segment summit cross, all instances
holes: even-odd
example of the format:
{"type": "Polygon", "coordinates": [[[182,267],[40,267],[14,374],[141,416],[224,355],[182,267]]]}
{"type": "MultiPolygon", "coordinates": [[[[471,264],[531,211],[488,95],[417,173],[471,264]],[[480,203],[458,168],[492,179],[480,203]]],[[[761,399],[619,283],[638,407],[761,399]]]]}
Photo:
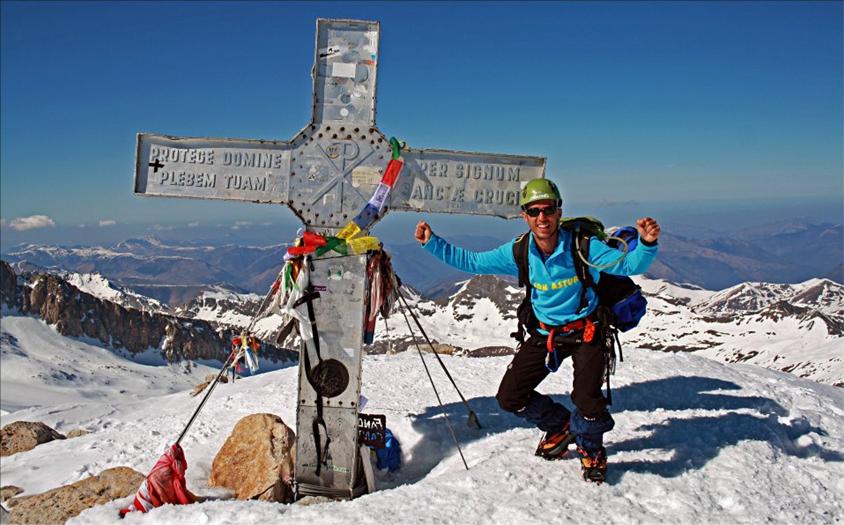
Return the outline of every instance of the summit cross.
{"type": "MultiPolygon", "coordinates": [[[[145,196],[231,200],[288,205],[309,230],[333,232],[345,226],[370,200],[392,155],[389,141],[375,125],[380,25],[375,21],[318,19],[314,59],[312,120],[289,141],[244,139],[180,137],[143,133],[137,135],[134,193],[145,196]]],[[[357,433],[367,255],[315,259],[310,281],[320,286],[320,298],[314,302],[323,359],[341,362],[346,378],[344,391],[323,398],[322,407],[315,406],[316,393],[304,376],[304,359],[300,359],[297,411],[297,457],[295,471],[297,494],[354,497],[365,491],[357,433]],[[311,425],[320,407],[333,452],[321,468],[317,468],[317,450],[311,425]]],[[[518,201],[521,188],[528,180],[544,176],[545,158],[536,157],[411,148],[401,151],[404,167],[375,222],[392,210],[437,213],[485,215],[512,218],[519,217],[518,201]]]]}

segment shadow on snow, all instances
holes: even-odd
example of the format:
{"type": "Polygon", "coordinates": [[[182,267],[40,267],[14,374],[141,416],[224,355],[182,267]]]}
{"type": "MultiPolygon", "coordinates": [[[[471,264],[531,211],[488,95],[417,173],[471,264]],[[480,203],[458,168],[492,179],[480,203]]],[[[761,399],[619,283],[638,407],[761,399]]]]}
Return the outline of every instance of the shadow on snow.
{"type": "MultiPolygon", "coordinates": [[[[674,477],[690,470],[700,469],[724,448],[746,440],[766,442],[782,453],[801,458],[815,456],[827,461],[843,461],[844,457],[840,452],[823,448],[815,444],[799,445],[796,440],[810,433],[827,435],[823,429],[811,426],[807,420],[799,418],[783,423],[778,419],[789,415],[788,411],[776,401],[765,397],[733,395],[722,391],[740,391],[741,387],[729,381],[699,376],[680,376],[626,385],[613,389],[614,404],[611,411],[615,414],[631,411],[729,411],[724,414],[677,417],[671,414],[664,421],[639,426],[634,430],[648,435],[619,442],[613,442],[613,433],[608,433],[606,443],[610,459],[609,482],[618,482],[626,472],[650,473],[666,477],[674,477]],[[612,461],[613,452],[650,450],[670,452],[670,459],[656,460],[612,461]]],[[[400,483],[413,483],[423,478],[446,457],[456,453],[456,448],[439,406],[435,405],[414,416],[412,425],[422,436],[419,442],[405,453],[406,462],[393,481],[400,483]]],[[[501,409],[494,397],[480,397],[469,400],[469,405],[477,414],[483,427],[480,431],[467,426],[467,411],[461,402],[444,405],[462,448],[470,442],[515,428],[533,428],[529,423],[501,409]]],[[[557,400],[572,409],[570,399],[556,396],[557,400]]],[[[537,429],[536,440],[542,434],[537,429]]]]}

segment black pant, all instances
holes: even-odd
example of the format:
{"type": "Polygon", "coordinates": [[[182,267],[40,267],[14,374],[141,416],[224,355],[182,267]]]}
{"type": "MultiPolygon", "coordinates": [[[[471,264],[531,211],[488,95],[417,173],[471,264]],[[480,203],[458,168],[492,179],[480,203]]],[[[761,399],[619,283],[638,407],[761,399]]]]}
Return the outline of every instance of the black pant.
{"type": "MultiPolygon", "coordinates": [[[[573,344],[565,345],[557,351],[557,358],[561,361],[567,357],[572,357],[574,372],[574,376],[571,397],[573,403],[584,417],[591,419],[603,417],[606,413],[607,402],[601,390],[606,368],[605,358],[600,343],[600,337],[597,332],[592,343],[573,344]]],[[[501,407],[508,412],[518,412],[525,408],[531,398],[542,394],[534,393],[537,386],[550,373],[545,364],[548,353],[546,347],[546,337],[532,334],[529,339],[522,344],[504,374],[496,397],[501,407]]]]}

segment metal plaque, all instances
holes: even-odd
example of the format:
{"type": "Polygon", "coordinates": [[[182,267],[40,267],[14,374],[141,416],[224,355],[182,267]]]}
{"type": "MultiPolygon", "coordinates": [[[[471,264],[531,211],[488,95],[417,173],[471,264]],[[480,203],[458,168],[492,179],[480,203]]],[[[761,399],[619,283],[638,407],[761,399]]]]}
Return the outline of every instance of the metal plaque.
{"type": "Polygon", "coordinates": [[[135,192],[143,195],[213,199],[236,200],[269,203],[287,203],[290,172],[291,147],[288,143],[229,139],[182,138],[139,133],[137,142],[135,192]]]}
{"type": "Polygon", "coordinates": [[[491,215],[507,218],[519,217],[519,198],[522,187],[531,179],[544,176],[544,159],[539,157],[516,156],[437,150],[412,150],[403,154],[405,166],[398,183],[397,191],[391,195],[391,209],[398,210],[486,215],[491,215]]]}

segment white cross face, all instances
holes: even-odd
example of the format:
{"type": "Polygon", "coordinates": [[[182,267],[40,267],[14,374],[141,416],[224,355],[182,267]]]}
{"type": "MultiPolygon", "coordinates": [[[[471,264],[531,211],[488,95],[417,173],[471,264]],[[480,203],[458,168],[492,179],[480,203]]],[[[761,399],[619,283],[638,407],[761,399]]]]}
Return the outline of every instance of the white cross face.
{"type": "MultiPolygon", "coordinates": [[[[290,141],[235,139],[186,138],[139,133],[136,157],[135,192],[141,195],[234,200],[288,205],[307,226],[330,229],[341,228],[363,208],[375,190],[391,157],[390,143],[375,125],[377,76],[380,26],[374,21],[318,19],[313,74],[313,120],[290,141]]],[[[544,176],[544,158],[437,150],[403,150],[404,168],[379,218],[391,209],[412,211],[491,215],[509,218],[518,217],[518,197],[521,187],[530,179],[544,176]]]]}

